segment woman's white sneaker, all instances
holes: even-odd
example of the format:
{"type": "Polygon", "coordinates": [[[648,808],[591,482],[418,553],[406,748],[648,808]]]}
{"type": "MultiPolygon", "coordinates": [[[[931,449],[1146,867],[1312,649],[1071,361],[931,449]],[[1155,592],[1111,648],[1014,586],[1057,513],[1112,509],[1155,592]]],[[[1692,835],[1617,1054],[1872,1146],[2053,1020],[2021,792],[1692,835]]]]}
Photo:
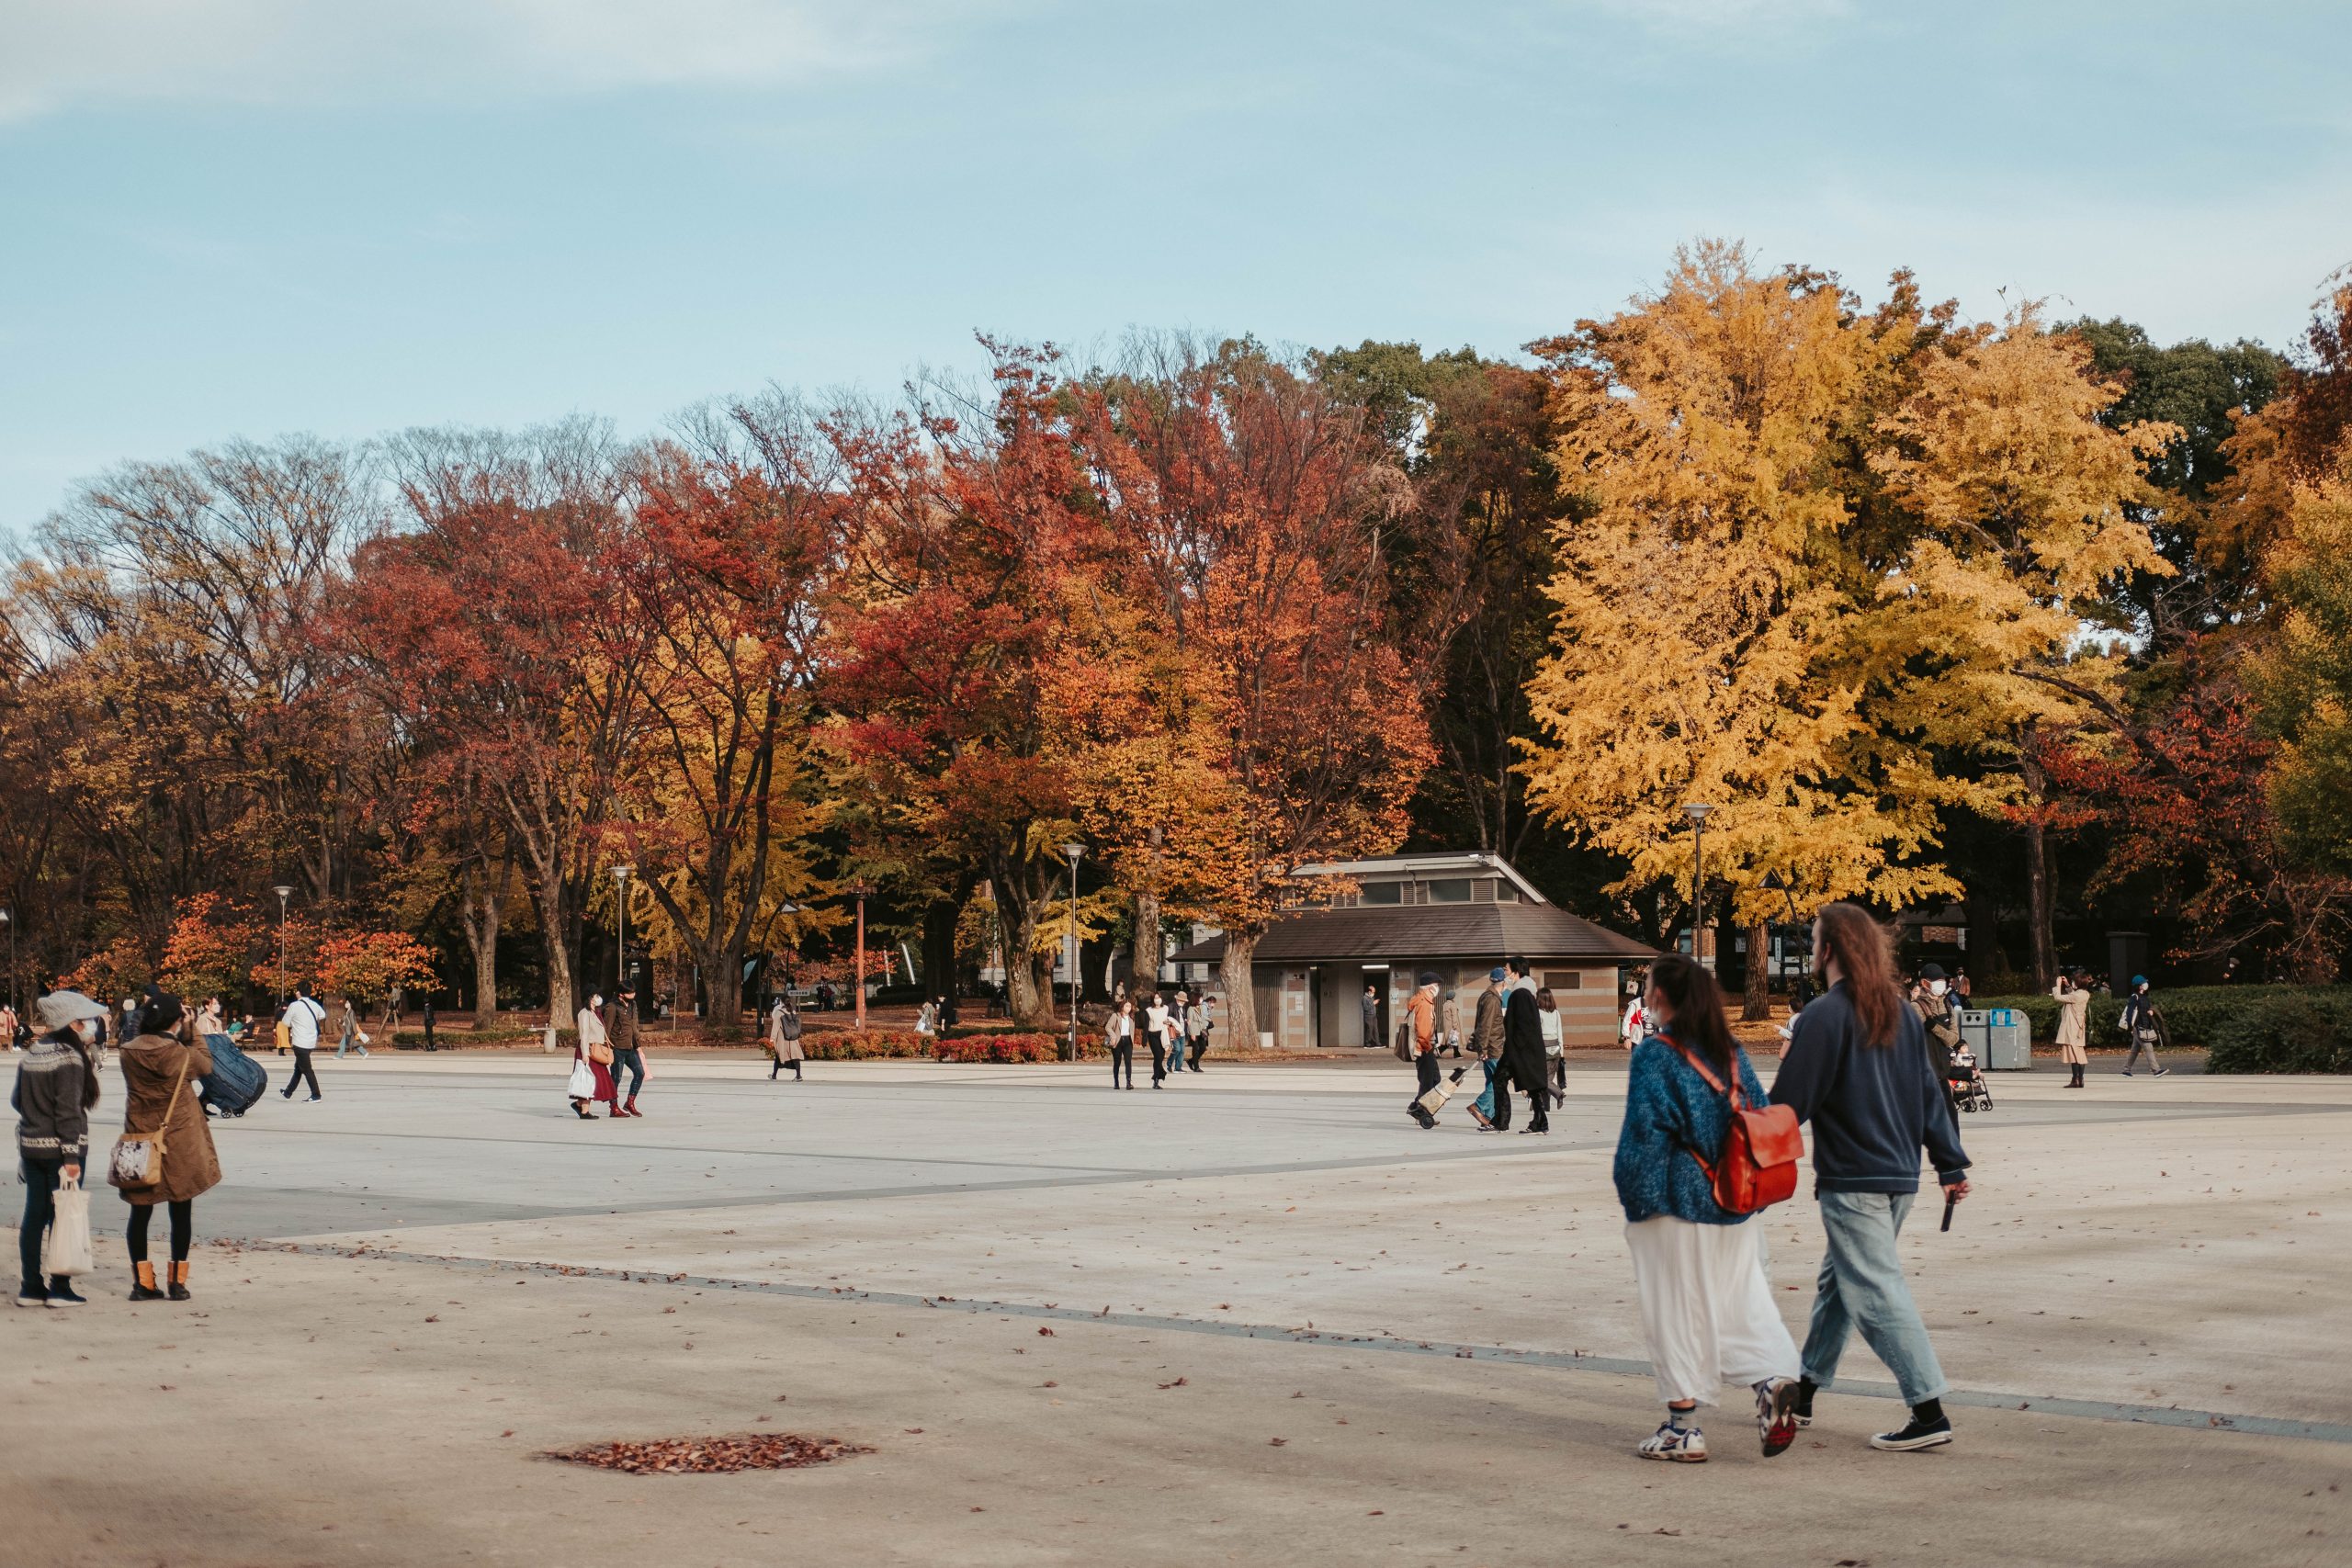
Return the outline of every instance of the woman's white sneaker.
{"type": "Polygon", "coordinates": [[[1703,1433],[1695,1427],[1676,1428],[1669,1420],[1636,1448],[1639,1456],[1646,1459],[1679,1462],[1704,1462],[1708,1457],[1703,1433]]]}

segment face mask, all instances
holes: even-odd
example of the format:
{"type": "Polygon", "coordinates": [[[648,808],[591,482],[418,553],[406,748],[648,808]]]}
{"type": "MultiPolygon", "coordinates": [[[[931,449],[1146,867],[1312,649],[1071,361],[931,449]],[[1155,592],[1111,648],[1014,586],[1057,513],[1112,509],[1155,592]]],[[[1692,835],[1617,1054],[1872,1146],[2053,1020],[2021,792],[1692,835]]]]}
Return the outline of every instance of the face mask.
{"type": "Polygon", "coordinates": [[[1939,998],[1946,994],[1948,987],[1948,983],[1942,980],[1929,981],[1928,988],[1928,992],[1931,996],[1939,998]]]}

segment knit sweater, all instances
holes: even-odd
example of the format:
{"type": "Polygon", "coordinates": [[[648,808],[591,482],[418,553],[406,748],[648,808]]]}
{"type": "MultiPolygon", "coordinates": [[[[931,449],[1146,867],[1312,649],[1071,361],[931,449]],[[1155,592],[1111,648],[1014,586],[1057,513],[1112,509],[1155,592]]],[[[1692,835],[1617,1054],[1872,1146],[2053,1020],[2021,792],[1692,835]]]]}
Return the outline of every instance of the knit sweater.
{"type": "MultiPolygon", "coordinates": [[[[1711,1180],[1694,1153],[1712,1162],[1718,1157],[1729,1134],[1731,1115],[1728,1096],[1714,1091],[1673,1045],[1654,1032],[1634,1048],[1630,1064],[1626,1109],[1616,1150],[1613,1172],[1618,1196],[1629,1223],[1664,1215],[1704,1224],[1736,1224],[1750,1216],[1724,1210],[1713,1200],[1711,1180]]],[[[1744,1050],[1735,1047],[1737,1078],[1747,1105],[1761,1106],[1767,1099],[1744,1050]]]]}
{"type": "Polygon", "coordinates": [[[27,1051],[20,1062],[10,1102],[20,1117],[16,1142],[22,1156],[85,1164],[88,1137],[88,1115],[85,1101],[87,1082],[82,1054],[73,1045],[55,1036],[41,1038],[27,1051]]]}

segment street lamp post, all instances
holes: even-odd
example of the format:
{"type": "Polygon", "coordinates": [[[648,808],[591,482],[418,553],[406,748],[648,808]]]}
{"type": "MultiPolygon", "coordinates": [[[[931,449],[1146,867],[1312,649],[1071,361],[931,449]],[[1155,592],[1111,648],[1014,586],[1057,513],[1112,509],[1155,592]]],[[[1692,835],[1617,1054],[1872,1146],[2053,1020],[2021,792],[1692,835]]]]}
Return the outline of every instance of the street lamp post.
{"type": "Polygon", "coordinates": [[[273,888],[280,902],[279,957],[280,983],[278,989],[278,1002],[281,1009],[285,1006],[288,991],[287,930],[288,902],[294,888],[286,885],[277,885],[273,888]]]}
{"type": "Polygon", "coordinates": [[[1694,825],[1694,864],[1692,898],[1693,961],[1703,964],[1705,961],[1703,951],[1703,823],[1714,807],[1711,803],[1689,802],[1682,807],[1694,825]]]}
{"type": "MultiPolygon", "coordinates": [[[[12,1011],[19,1010],[17,982],[17,948],[12,908],[0,906],[0,925],[7,926],[9,940],[9,959],[7,1001],[12,1011]]],[[[13,1039],[6,1043],[14,1045],[13,1039]]]]}
{"type": "Polygon", "coordinates": [[[872,889],[862,885],[854,889],[856,903],[855,948],[854,982],[854,1028],[862,1031],[865,1027],[866,1010],[866,998],[865,988],[865,902],[872,889]]]}
{"type": "Polygon", "coordinates": [[[616,884],[618,950],[616,956],[615,1000],[616,1004],[628,983],[627,919],[628,880],[634,871],[633,864],[618,864],[610,869],[616,884]]]}
{"type": "Polygon", "coordinates": [[[1079,1006],[1082,989],[1082,975],[1076,911],[1079,864],[1086,847],[1082,843],[1072,841],[1061,846],[1070,867],[1069,949],[1071,983],[1069,1042],[1065,1059],[1073,1062],[1079,1059],[1077,1036],[1079,1006]]]}

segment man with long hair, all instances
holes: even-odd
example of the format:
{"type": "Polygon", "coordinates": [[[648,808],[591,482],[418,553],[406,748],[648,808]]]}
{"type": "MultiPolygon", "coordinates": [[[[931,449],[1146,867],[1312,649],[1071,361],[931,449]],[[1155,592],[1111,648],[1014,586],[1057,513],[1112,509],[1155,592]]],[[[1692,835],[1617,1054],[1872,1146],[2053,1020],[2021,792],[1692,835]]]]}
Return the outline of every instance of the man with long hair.
{"type": "Polygon", "coordinates": [[[1907,1005],[1896,976],[1889,935],[1863,908],[1842,901],[1821,908],[1813,929],[1814,964],[1828,989],[1796,1017],[1771,1096],[1812,1125],[1816,1198],[1827,1242],[1802,1360],[1796,1404],[1800,1424],[1811,1425],[1814,1392],[1831,1385],[1849,1335],[1855,1328],[1894,1376],[1912,1416],[1904,1427],[1871,1438],[1873,1448],[1905,1451],[1949,1444],[1952,1431],[1939,1402],[1948,1386],[1902,1272],[1896,1238],[1917,1193],[1921,1148],[1925,1147],[1949,1200],[1964,1199],[1971,1188],[1948,1093],[1930,1063],[1920,1017],[1907,1005]]]}

